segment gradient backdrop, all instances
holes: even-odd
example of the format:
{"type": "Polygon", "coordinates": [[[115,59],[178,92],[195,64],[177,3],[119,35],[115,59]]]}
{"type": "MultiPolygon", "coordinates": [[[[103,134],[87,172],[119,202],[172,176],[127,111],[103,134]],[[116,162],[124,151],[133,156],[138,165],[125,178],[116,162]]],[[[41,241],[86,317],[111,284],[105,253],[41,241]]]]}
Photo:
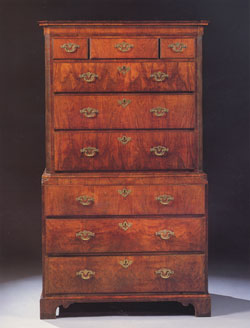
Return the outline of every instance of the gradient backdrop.
{"type": "Polygon", "coordinates": [[[0,183],[1,219],[0,257],[7,259],[41,259],[40,178],[45,165],[44,124],[44,48],[42,29],[37,26],[37,20],[172,20],[190,20],[209,19],[211,22],[204,35],[204,59],[203,63],[204,89],[204,171],[208,173],[209,183],[209,261],[236,261],[249,264],[250,237],[249,192],[249,86],[249,1],[241,0],[90,0],[83,1],[77,0],[66,1],[45,0],[0,0],[1,48],[0,52],[1,62],[1,148],[0,159],[1,179],[0,183]]]}

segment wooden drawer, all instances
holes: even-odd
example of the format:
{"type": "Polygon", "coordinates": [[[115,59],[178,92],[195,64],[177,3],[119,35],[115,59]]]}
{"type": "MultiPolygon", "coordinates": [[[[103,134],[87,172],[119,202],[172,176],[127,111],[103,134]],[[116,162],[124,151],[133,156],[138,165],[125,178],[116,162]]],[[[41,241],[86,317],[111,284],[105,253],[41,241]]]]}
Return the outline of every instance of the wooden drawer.
{"type": "Polygon", "coordinates": [[[53,39],[53,58],[56,59],[87,59],[88,57],[88,39],[86,38],[57,38],[53,39]]]}
{"type": "Polygon", "coordinates": [[[166,94],[162,95],[158,94],[129,94],[107,95],[103,94],[87,95],[85,94],[80,96],[76,95],[56,95],[54,98],[54,129],[111,129],[140,129],[160,129],[171,128],[192,129],[195,125],[195,94],[180,94],[176,95],[166,94]]]}
{"type": "Polygon", "coordinates": [[[124,39],[116,38],[94,38],[90,40],[90,58],[98,59],[103,58],[111,59],[112,58],[158,58],[158,39],[138,38],[128,38],[124,39]]]}
{"type": "Polygon", "coordinates": [[[163,61],[147,62],[133,62],[117,61],[115,62],[101,62],[71,63],[54,63],[53,86],[55,92],[104,92],[119,91],[117,92],[132,91],[195,91],[195,62],[167,62],[163,61]]]}
{"type": "Polygon", "coordinates": [[[160,57],[163,58],[194,58],[195,56],[195,39],[185,39],[187,38],[182,39],[162,38],[160,42],[161,42],[161,46],[160,57]]]}
{"type": "Polygon", "coordinates": [[[109,293],[127,293],[134,292],[138,293],[153,292],[169,293],[178,292],[205,292],[205,277],[204,273],[205,267],[204,263],[205,259],[204,255],[175,255],[121,256],[104,256],[72,257],[66,258],[54,257],[46,258],[45,269],[47,279],[45,281],[45,294],[50,294],[109,293]]]}
{"type": "Polygon", "coordinates": [[[48,185],[44,186],[45,216],[70,216],[85,216],[128,215],[151,215],[174,214],[194,214],[201,215],[205,213],[205,185],[193,185],[192,184],[178,185],[114,185],[116,180],[112,179],[109,184],[88,186],[86,185],[48,185]]]}
{"type": "Polygon", "coordinates": [[[98,170],[102,171],[123,170],[142,170],[195,169],[196,157],[194,143],[194,131],[186,131],[132,131],[100,131],[97,132],[93,131],[86,132],[80,131],[56,132],[54,137],[55,145],[55,171],[85,171],[98,170]]]}
{"type": "Polygon", "coordinates": [[[204,243],[205,237],[205,223],[204,218],[150,218],[142,219],[130,218],[108,219],[69,219],[46,219],[46,252],[49,254],[72,254],[106,252],[147,252],[186,251],[204,251],[205,247],[204,243]]]}

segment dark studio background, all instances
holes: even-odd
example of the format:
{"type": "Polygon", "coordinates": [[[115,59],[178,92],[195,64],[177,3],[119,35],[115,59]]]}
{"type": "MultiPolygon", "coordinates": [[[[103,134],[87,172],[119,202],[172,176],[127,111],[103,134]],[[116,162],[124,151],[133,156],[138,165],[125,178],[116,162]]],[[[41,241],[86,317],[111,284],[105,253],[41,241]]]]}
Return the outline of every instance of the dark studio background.
{"type": "Polygon", "coordinates": [[[109,0],[63,1],[47,0],[0,0],[1,45],[0,49],[1,67],[1,150],[0,157],[1,165],[0,198],[1,202],[0,243],[0,258],[5,259],[41,260],[41,236],[40,178],[45,165],[44,124],[44,42],[42,30],[37,24],[37,20],[176,20],[192,20],[207,19],[211,21],[205,32],[203,45],[204,57],[203,64],[204,98],[204,171],[208,173],[209,183],[209,261],[223,261],[249,264],[250,245],[249,186],[249,86],[249,1],[243,0],[109,0]]]}

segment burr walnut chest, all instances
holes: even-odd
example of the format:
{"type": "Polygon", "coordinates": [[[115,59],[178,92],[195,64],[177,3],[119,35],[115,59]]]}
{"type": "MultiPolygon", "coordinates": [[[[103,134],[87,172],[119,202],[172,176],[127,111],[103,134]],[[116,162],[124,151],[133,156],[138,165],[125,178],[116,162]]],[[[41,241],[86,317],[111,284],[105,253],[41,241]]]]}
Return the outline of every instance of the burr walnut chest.
{"type": "Polygon", "coordinates": [[[210,316],[210,300],[207,283],[207,176],[202,170],[202,34],[207,21],[172,21],[110,22],[66,21],[50,22],[38,22],[43,27],[45,38],[46,108],[46,169],[42,177],[43,216],[42,224],[43,272],[43,289],[41,299],[41,318],[55,318],[57,306],[67,307],[73,303],[104,302],[128,302],[166,301],[176,301],[186,305],[190,304],[194,306],[196,316],[210,316]]]}

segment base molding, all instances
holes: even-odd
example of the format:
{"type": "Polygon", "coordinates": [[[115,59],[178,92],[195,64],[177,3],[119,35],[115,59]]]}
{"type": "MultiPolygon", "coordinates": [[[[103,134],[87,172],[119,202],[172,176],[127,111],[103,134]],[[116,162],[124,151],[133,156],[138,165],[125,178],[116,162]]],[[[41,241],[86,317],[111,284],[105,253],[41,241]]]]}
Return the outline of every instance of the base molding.
{"type": "Polygon", "coordinates": [[[195,317],[206,317],[211,316],[211,299],[209,294],[180,294],[168,295],[164,294],[136,295],[95,295],[91,295],[71,296],[61,296],[41,297],[40,302],[40,319],[56,319],[56,311],[57,307],[62,306],[65,308],[69,307],[72,303],[91,303],[114,302],[152,302],[157,301],[168,302],[172,301],[178,302],[187,307],[190,304],[194,306],[195,312],[195,317]]]}

